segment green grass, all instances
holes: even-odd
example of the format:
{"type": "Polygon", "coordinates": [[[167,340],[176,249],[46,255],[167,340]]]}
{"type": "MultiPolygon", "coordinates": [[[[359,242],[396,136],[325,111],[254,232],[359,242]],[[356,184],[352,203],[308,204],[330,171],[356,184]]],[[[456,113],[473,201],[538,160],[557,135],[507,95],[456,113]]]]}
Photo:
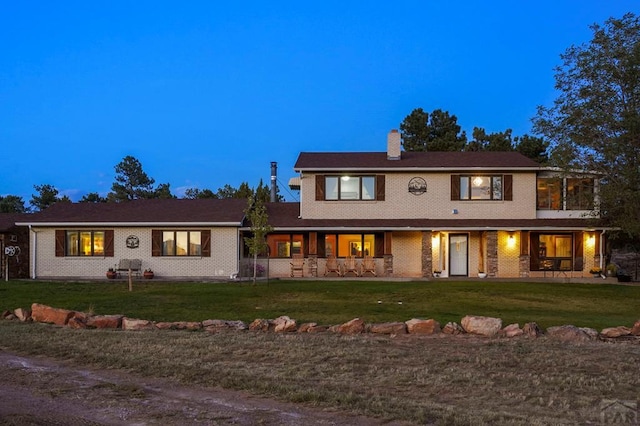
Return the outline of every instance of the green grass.
{"type": "Polygon", "coordinates": [[[322,324],[340,324],[358,316],[368,322],[405,321],[412,318],[433,318],[444,324],[449,321],[459,321],[466,314],[490,316],[502,318],[504,324],[517,322],[521,324],[535,320],[542,327],[567,324],[597,328],[633,324],[639,317],[640,286],[627,286],[612,284],[542,283],[471,281],[462,282],[440,280],[428,282],[339,281],[278,281],[253,285],[245,283],[180,283],[139,281],[134,283],[132,292],[128,291],[128,283],[121,281],[81,283],[27,281],[0,282],[0,310],[30,307],[32,303],[40,303],[56,307],[100,314],[122,314],[130,317],[159,321],[202,321],[206,319],[242,320],[248,322],[258,318],[274,318],[286,314],[300,322],[316,322],[322,324]]]}

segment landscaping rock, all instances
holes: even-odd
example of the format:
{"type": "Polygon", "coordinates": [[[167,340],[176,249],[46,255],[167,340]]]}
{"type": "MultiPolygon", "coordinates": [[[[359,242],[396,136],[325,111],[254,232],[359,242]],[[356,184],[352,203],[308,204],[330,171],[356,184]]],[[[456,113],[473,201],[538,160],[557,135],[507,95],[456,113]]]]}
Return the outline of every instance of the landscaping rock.
{"type": "Polygon", "coordinates": [[[270,324],[268,320],[264,319],[255,319],[249,326],[249,330],[254,331],[261,331],[265,332],[269,330],[270,324]]]}
{"type": "Polygon", "coordinates": [[[2,313],[1,317],[4,319],[6,319],[9,315],[13,315],[13,313],[12,312],[8,310],[4,310],[2,313]]]}
{"type": "Polygon", "coordinates": [[[620,326],[616,327],[612,327],[603,329],[600,334],[604,337],[609,338],[615,338],[623,336],[628,336],[632,334],[632,329],[623,326],[620,326]]]}
{"type": "Polygon", "coordinates": [[[637,321],[636,321],[632,329],[632,334],[636,336],[640,336],[640,320],[639,320],[637,321]]]}
{"type": "Polygon", "coordinates": [[[355,319],[343,324],[331,327],[330,330],[341,334],[358,334],[363,333],[365,329],[365,325],[364,321],[359,318],[355,318],[355,319]]]}
{"type": "Polygon", "coordinates": [[[74,329],[84,329],[88,328],[85,318],[81,316],[80,317],[72,316],[67,323],[67,327],[74,329]]]}
{"type": "Polygon", "coordinates": [[[213,333],[228,330],[247,330],[248,326],[242,321],[213,320],[207,320],[202,323],[204,329],[208,332],[213,333]]]}
{"type": "Polygon", "coordinates": [[[599,335],[598,331],[592,328],[584,327],[580,327],[581,332],[582,331],[589,336],[591,340],[596,340],[599,336],[599,335]]]}
{"type": "Polygon", "coordinates": [[[122,329],[129,331],[146,330],[150,330],[154,328],[154,326],[152,322],[148,320],[139,319],[135,319],[123,317],[122,322],[122,329]]]}
{"type": "Polygon", "coordinates": [[[442,333],[446,334],[455,335],[463,334],[466,332],[465,331],[460,325],[455,322],[448,322],[442,330],[442,333]]]}
{"type": "Polygon", "coordinates": [[[32,317],[35,322],[50,323],[63,326],[67,324],[68,320],[74,315],[74,311],[67,310],[54,308],[44,305],[35,303],[31,305],[32,317]]]}
{"type": "Polygon", "coordinates": [[[198,322],[192,322],[180,321],[178,322],[173,322],[172,324],[172,328],[178,330],[183,330],[196,331],[202,329],[202,323],[198,322]]]}
{"type": "Polygon", "coordinates": [[[500,329],[499,335],[509,338],[514,338],[512,337],[520,336],[524,334],[524,331],[520,328],[518,323],[514,323],[516,324],[511,324],[505,327],[501,330],[500,329]]]}
{"type": "Polygon", "coordinates": [[[92,316],[87,319],[87,326],[92,328],[105,329],[117,329],[121,328],[123,315],[99,315],[97,316],[92,316]]]}
{"type": "Polygon", "coordinates": [[[536,338],[544,334],[541,328],[534,322],[529,322],[524,325],[522,331],[523,329],[523,334],[528,337],[531,337],[536,338]]]}
{"type": "Polygon", "coordinates": [[[281,316],[272,321],[274,326],[275,326],[274,331],[277,332],[294,332],[297,330],[297,326],[296,321],[292,319],[287,316],[281,316]]]}
{"type": "Polygon", "coordinates": [[[441,327],[439,322],[433,319],[421,320],[423,319],[415,319],[415,318],[405,322],[407,328],[407,332],[410,334],[433,335],[431,334],[441,333],[441,327]]]}
{"type": "Polygon", "coordinates": [[[28,310],[21,308],[16,308],[13,313],[15,317],[19,320],[23,322],[25,322],[31,319],[31,312],[28,310]]]}
{"type": "Polygon", "coordinates": [[[298,333],[312,333],[325,332],[329,330],[329,327],[327,326],[318,325],[317,323],[303,323],[298,329],[298,333]]]}
{"type": "Polygon", "coordinates": [[[175,323],[171,322],[157,322],[154,327],[160,330],[171,330],[175,328],[175,323]]]}
{"type": "Polygon", "coordinates": [[[371,324],[368,328],[370,333],[381,334],[390,334],[388,335],[407,334],[407,328],[405,322],[388,322],[390,323],[371,324]]]}
{"type": "Polygon", "coordinates": [[[497,318],[478,316],[473,316],[467,315],[460,321],[463,328],[467,333],[490,337],[494,336],[502,329],[502,319],[497,318]]]}
{"type": "Polygon", "coordinates": [[[566,342],[573,342],[577,343],[589,341],[593,339],[589,334],[577,327],[572,325],[563,325],[559,326],[551,327],[547,329],[547,335],[552,338],[566,342]]]}

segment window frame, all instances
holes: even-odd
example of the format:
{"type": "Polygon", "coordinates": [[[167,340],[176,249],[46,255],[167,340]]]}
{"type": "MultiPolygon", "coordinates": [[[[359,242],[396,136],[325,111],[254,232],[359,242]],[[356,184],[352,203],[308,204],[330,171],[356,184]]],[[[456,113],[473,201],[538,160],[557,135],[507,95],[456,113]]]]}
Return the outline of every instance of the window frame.
{"type": "MultiPolygon", "coordinates": [[[[152,257],[179,258],[198,258],[211,257],[211,240],[212,236],[211,229],[201,229],[187,228],[183,229],[177,228],[170,228],[166,229],[152,229],[151,253],[152,257]],[[174,255],[168,254],[164,254],[164,232],[174,232],[174,238],[177,232],[187,232],[189,236],[193,232],[200,232],[200,254],[174,255]]],[[[190,236],[187,240],[188,254],[190,250],[190,236]]]]}
{"type": "Polygon", "coordinates": [[[202,257],[202,232],[199,230],[162,230],[162,257],[202,257]],[[199,240],[198,249],[196,253],[192,252],[192,248],[195,247],[192,243],[192,234],[194,234],[198,232],[199,240]],[[182,248],[183,248],[179,241],[185,242],[186,250],[185,254],[181,254],[177,251],[182,248]],[[169,241],[173,241],[171,253],[167,253],[166,247],[169,241]],[[165,239],[165,234],[170,234],[173,233],[173,239],[165,239]],[[183,240],[186,236],[186,241],[183,240]]]}
{"type": "Polygon", "coordinates": [[[344,174],[340,175],[324,175],[324,185],[326,189],[324,196],[324,201],[376,201],[377,197],[377,188],[378,184],[376,175],[355,175],[344,174]],[[346,197],[346,191],[343,190],[343,186],[348,185],[343,182],[347,182],[352,179],[357,179],[357,186],[356,197],[346,197]],[[364,179],[371,180],[370,182],[373,186],[368,198],[363,198],[365,191],[363,191],[364,186],[364,179]],[[327,189],[332,187],[336,187],[336,198],[329,196],[334,193],[327,189]],[[329,182],[335,180],[335,184],[330,185],[329,182]]]}
{"type": "Polygon", "coordinates": [[[474,202],[483,201],[505,201],[505,179],[504,175],[498,174],[476,174],[468,175],[459,175],[459,201],[470,201],[474,202]],[[477,178],[484,179],[489,179],[489,198],[473,198],[473,179],[477,178]],[[496,190],[496,179],[500,179],[500,198],[495,198],[496,190]],[[466,180],[466,191],[463,191],[464,185],[462,180],[466,180]],[[466,193],[466,197],[463,197],[466,193]]]}
{"type": "Polygon", "coordinates": [[[75,229],[55,229],[55,257],[85,258],[104,257],[114,257],[114,233],[113,229],[105,229],[77,228],[75,229]],[[90,252],[82,252],[82,234],[89,234],[90,246],[90,252]],[[99,240],[100,233],[102,237],[102,251],[96,250],[99,240]],[[76,234],[75,242],[70,240],[71,234],[76,234]]]}

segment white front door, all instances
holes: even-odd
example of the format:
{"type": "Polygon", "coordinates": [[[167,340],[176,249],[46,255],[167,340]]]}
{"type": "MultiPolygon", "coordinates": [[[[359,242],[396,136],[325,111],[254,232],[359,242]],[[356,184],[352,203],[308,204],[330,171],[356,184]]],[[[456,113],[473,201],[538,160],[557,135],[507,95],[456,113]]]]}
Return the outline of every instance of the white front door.
{"type": "Polygon", "coordinates": [[[468,234],[449,234],[449,256],[450,276],[468,276],[468,234]]]}

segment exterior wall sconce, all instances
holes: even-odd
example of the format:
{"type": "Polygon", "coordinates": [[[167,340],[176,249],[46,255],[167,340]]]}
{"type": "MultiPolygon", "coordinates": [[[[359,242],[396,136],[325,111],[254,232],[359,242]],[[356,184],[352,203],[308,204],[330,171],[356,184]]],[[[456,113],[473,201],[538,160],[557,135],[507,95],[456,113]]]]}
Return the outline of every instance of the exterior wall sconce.
{"type": "Polygon", "coordinates": [[[513,233],[509,233],[507,244],[509,248],[511,248],[515,247],[516,241],[515,242],[515,237],[513,233]]]}

